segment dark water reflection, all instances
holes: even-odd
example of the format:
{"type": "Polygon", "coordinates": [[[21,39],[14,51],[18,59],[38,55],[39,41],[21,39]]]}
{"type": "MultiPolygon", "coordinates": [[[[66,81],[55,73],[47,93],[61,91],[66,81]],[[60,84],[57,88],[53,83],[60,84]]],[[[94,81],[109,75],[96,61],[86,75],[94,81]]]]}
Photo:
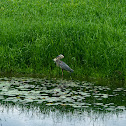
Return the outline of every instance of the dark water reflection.
{"type": "Polygon", "coordinates": [[[0,85],[0,126],[126,126],[126,89],[123,87],[113,87],[112,89],[108,86],[99,86],[89,83],[85,82],[81,82],[75,81],[77,82],[62,80],[48,80],[44,79],[22,78],[1,78],[0,85]]]}
{"type": "Polygon", "coordinates": [[[29,108],[22,106],[16,105],[14,106],[10,104],[6,106],[5,104],[0,107],[0,125],[3,126],[72,126],[70,125],[75,126],[125,126],[126,122],[126,111],[114,112],[94,112],[93,110],[87,111],[82,111],[76,110],[72,111],[72,112],[68,110],[68,112],[64,112],[58,111],[60,110],[46,108],[46,110],[42,110],[33,106],[28,106],[29,108]]]}

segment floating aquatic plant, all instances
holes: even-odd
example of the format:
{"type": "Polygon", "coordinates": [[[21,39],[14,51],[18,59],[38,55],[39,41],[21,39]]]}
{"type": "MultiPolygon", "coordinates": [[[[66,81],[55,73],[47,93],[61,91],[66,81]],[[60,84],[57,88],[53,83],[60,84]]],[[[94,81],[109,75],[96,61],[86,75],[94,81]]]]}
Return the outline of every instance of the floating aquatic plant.
{"type": "Polygon", "coordinates": [[[52,80],[33,78],[6,78],[4,79],[0,79],[0,101],[6,102],[10,102],[23,104],[32,103],[40,104],[44,103],[45,105],[52,106],[60,105],[63,106],[69,106],[75,108],[87,108],[91,107],[96,108],[100,110],[105,109],[108,111],[113,111],[111,110],[119,109],[124,110],[126,105],[125,101],[126,99],[126,98],[121,96],[126,96],[125,92],[126,90],[126,89],[121,88],[117,88],[113,90],[112,90],[108,87],[97,86],[93,84],[85,82],[78,82],[62,80],[52,80]]]}

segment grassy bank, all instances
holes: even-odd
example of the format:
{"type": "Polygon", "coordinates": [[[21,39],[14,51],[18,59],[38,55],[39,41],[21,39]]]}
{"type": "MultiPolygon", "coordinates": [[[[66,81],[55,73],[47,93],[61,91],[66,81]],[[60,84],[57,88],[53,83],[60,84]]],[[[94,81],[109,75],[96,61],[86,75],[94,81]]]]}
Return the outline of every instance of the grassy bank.
{"type": "Polygon", "coordinates": [[[84,77],[82,76],[105,77],[113,77],[119,79],[125,78],[126,72],[126,51],[125,26],[126,22],[125,17],[125,1],[123,0],[82,0],[41,0],[1,0],[0,3],[0,66],[0,70],[3,72],[33,73],[42,73],[48,75],[57,76],[59,73],[59,69],[56,68],[52,60],[55,57],[60,54],[64,54],[65,58],[63,59],[69,66],[75,70],[74,75],[72,76],[77,76],[84,77]]]}

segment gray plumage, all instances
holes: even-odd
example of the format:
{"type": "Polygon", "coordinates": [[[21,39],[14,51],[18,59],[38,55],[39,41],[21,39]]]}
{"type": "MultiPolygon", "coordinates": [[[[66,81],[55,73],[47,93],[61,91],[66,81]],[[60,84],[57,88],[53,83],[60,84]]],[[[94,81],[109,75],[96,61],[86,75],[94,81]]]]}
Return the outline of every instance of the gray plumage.
{"type": "Polygon", "coordinates": [[[71,72],[75,71],[71,69],[65,62],[58,60],[57,62],[56,60],[57,67],[58,65],[61,69],[71,72]]]}
{"type": "Polygon", "coordinates": [[[56,65],[62,69],[62,77],[63,75],[63,70],[70,71],[68,72],[73,72],[75,70],[73,70],[64,62],[59,59],[61,59],[65,57],[61,54],[59,55],[55,58],[53,60],[56,64],[56,65]]]}

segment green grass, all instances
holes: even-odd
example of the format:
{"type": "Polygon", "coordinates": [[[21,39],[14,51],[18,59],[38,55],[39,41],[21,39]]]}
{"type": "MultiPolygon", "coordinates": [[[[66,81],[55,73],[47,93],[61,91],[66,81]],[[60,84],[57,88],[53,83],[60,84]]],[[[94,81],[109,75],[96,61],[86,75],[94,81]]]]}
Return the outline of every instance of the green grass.
{"type": "Polygon", "coordinates": [[[59,73],[59,69],[55,67],[55,65],[52,60],[55,57],[60,54],[62,54],[66,57],[63,60],[72,68],[75,70],[74,75],[81,77],[85,76],[100,77],[111,77],[121,79],[126,79],[126,43],[125,30],[126,26],[125,5],[125,1],[123,0],[60,0],[5,0],[1,0],[0,3],[0,55],[0,68],[1,72],[5,72],[32,73],[42,73],[46,75],[57,76],[59,73]]]}

